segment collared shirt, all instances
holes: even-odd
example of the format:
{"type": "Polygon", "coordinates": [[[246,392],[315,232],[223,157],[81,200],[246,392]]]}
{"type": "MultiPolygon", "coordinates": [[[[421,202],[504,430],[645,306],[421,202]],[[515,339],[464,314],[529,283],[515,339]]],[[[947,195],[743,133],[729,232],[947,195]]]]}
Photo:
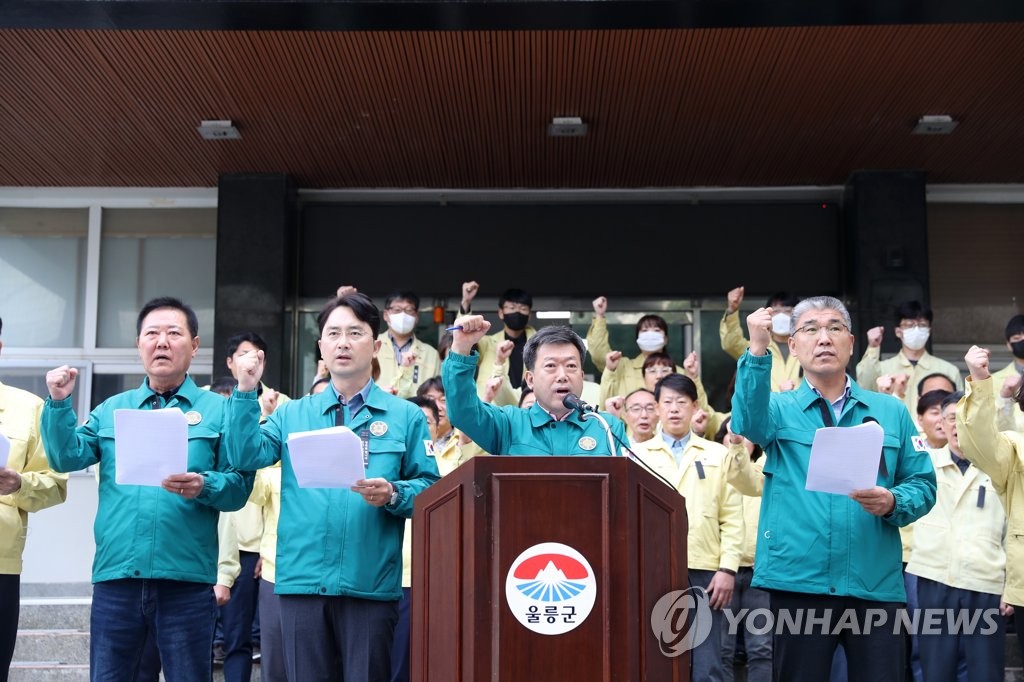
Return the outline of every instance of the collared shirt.
{"type": "Polygon", "coordinates": [[[559,417],[547,410],[537,403],[538,406],[556,422],[566,421],[573,412],[572,410],[568,411],[559,417]]]}
{"type": "Polygon", "coordinates": [[[415,338],[412,334],[404,344],[399,345],[391,333],[389,331],[388,337],[391,342],[395,354],[396,362],[400,364],[404,353],[411,349],[415,338]]]}
{"type": "MultiPolygon", "coordinates": [[[[830,404],[834,413],[834,417],[837,422],[841,416],[846,403],[850,395],[851,387],[850,375],[846,375],[846,382],[844,391],[835,401],[831,401],[830,404]]],[[[805,381],[819,398],[825,399],[819,390],[805,377],[805,381]]]]}
{"type": "Polygon", "coordinates": [[[965,475],[972,462],[964,456],[955,454],[950,449],[950,458],[957,467],[962,475],[965,475]]]}
{"type": "Polygon", "coordinates": [[[338,409],[347,409],[344,423],[349,424],[353,416],[356,415],[365,403],[371,387],[373,383],[372,378],[363,388],[348,400],[341,396],[332,382],[328,384],[333,392],[335,399],[342,406],[338,409]]]}
{"type": "Polygon", "coordinates": [[[683,454],[690,440],[691,432],[687,432],[680,440],[663,431],[661,433],[662,438],[671,451],[676,461],[677,467],[681,467],[683,454]]]}

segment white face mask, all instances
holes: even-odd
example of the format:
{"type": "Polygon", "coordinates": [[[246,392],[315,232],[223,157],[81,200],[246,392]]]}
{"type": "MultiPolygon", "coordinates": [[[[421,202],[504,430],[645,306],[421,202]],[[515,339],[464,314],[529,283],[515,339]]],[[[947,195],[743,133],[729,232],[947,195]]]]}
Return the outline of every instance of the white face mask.
{"type": "Polygon", "coordinates": [[[666,341],[664,333],[659,330],[646,330],[639,333],[636,341],[638,346],[642,351],[649,352],[653,352],[661,350],[665,345],[666,341]]]}
{"type": "Polygon", "coordinates": [[[909,349],[915,351],[923,349],[928,341],[930,334],[930,329],[916,327],[902,330],[902,340],[904,345],[909,349]]]}
{"type": "Polygon", "coordinates": [[[415,316],[409,314],[404,312],[398,313],[389,313],[389,325],[394,332],[400,335],[406,335],[414,330],[417,319],[415,316]]]}
{"type": "Polygon", "coordinates": [[[789,336],[791,329],[791,315],[784,313],[777,313],[771,317],[772,329],[773,333],[780,336],[789,336]]]}

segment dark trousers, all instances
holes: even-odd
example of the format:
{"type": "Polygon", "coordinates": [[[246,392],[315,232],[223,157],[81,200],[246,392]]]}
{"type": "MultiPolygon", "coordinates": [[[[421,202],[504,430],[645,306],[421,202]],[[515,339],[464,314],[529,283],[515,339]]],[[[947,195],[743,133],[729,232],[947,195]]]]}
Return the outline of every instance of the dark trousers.
{"type": "Polygon", "coordinates": [[[285,670],[280,610],[280,597],[274,593],[274,583],[261,578],[258,592],[259,610],[261,629],[260,635],[261,649],[260,674],[261,682],[288,682],[285,670]]]}
{"type": "Polygon", "coordinates": [[[398,616],[394,634],[391,658],[391,682],[410,682],[410,646],[411,588],[403,588],[403,596],[398,605],[398,616]]]}
{"type": "Polygon", "coordinates": [[[819,682],[829,679],[835,651],[840,642],[846,652],[849,682],[902,682],[905,670],[905,642],[903,633],[893,629],[905,604],[894,602],[880,602],[848,597],[774,591],[771,595],[771,608],[775,621],[775,635],[773,645],[773,679],[782,682],[819,682]],[[856,634],[848,623],[852,620],[859,628],[856,634]],[[867,628],[866,623],[875,623],[875,627],[867,628]]]}
{"type": "Polygon", "coordinates": [[[971,682],[1002,682],[1005,676],[1005,637],[1004,618],[998,612],[1000,596],[951,587],[942,583],[918,577],[918,605],[923,611],[918,638],[924,679],[930,682],[957,682],[958,661],[961,655],[966,659],[967,677],[971,682]],[[929,610],[946,610],[963,618],[960,634],[952,630],[946,616],[932,620],[925,617],[929,610]],[[970,626],[976,616],[977,621],[974,627],[970,626]],[[982,614],[987,611],[988,619],[982,614]]]}
{"type": "Polygon", "coordinates": [[[225,658],[224,665],[224,677],[226,682],[247,682],[251,679],[253,645],[252,640],[253,622],[257,607],[258,583],[255,577],[255,569],[260,554],[253,552],[239,551],[240,572],[232,587],[229,601],[219,608],[221,622],[223,630],[225,658]]]}
{"type": "Polygon", "coordinates": [[[90,679],[94,682],[111,682],[136,679],[147,638],[152,631],[159,652],[165,679],[169,682],[199,682],[212,679],[212,645],[216,604],[212,587],[207,584],[158,579],[121,579],[95,583],[93,590],[93,599],[90,619],[90,679]]]}
{"type": "Polygon", "coordinates": [[[1020,647],[1021,656],[1024,657],[1024,605],[1018,606],[1013,604],[1014,612],[1014,623],[1019,649],[1020,647]]]}
{"type": "Polygon", "coordinates": [[[0,682],[7,682],[9,669],[13,656],[17,635],[20,605],[20,574],[1,574],[0,579],[0,682]]]}
{"type": "MultiPolygon", "coordinates": [[[[706,639],[695,647],[691,652],[691,677],[694,682],[722,682],[725,675],[723,671],[725,666],[722,657],[722,634],[724,618],[724,611],[711,609],[711,629],[706,639]]],[[[688,573],[691,587],[700,587],[706,590],[717,571],[690,569],[688,573]]]]}
{"type": "Polygon", "coordinates": [[[285,595],[279,595],[284,648],[285,668],[288,679],[298,682],[328,682],[333,681],[384,682],[390,678],[390,662],[394,629],[397,618],[397,601],[379,601],[339,596],[285,595]]]}

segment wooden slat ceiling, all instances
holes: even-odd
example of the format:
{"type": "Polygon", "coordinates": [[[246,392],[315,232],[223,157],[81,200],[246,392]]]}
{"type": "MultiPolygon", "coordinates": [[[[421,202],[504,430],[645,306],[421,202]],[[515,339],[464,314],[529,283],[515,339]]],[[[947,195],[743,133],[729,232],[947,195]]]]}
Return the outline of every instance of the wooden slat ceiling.
{"type": "Polygon", "coordinates": [[[0,30],[0,186],[215,186],[220,172],[289,172],[306,188],[598,188],[825,185],[842,184],[854,169],[924,168],[931,183],[1020,183],[1024,175],[1024,23],[940,25],[594,31],[369,32],[0,30]],[[909,130],[922,114],[951,114],[961,123],[951,136],[914,136],[909,130]],[[241,141],[204,141],[194,129],[202,119],[231,119],[241,128],[241,141]],[[547,138],[546,127],[552,116],[581,116],[591,126],[586,138],[547,138]]]}

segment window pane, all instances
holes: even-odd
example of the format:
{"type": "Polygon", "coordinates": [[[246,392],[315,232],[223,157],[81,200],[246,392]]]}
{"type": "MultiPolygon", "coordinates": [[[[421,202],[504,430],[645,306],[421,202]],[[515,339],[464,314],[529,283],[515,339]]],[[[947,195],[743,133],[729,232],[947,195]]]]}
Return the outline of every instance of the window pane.
{"type": "Polygon", "coordinates": [[[104,209],[101,247],[97,343],[99,347],[133,347],[136,335],[135,324],[138,311],[146,301],[159,296],[175,296],[194,308],[198,316],[200,333],[212,341],[215,286],[216,208],[203,209],[104,209]]]}
{"type": "Polygon", "coordinates": [[[48,209],[0,208],[0,314],[4,322],[3,335],[4,343],[12,347],[79,347],[83,345],[85,276],[88,226],[88,209],[48,209]]]}

